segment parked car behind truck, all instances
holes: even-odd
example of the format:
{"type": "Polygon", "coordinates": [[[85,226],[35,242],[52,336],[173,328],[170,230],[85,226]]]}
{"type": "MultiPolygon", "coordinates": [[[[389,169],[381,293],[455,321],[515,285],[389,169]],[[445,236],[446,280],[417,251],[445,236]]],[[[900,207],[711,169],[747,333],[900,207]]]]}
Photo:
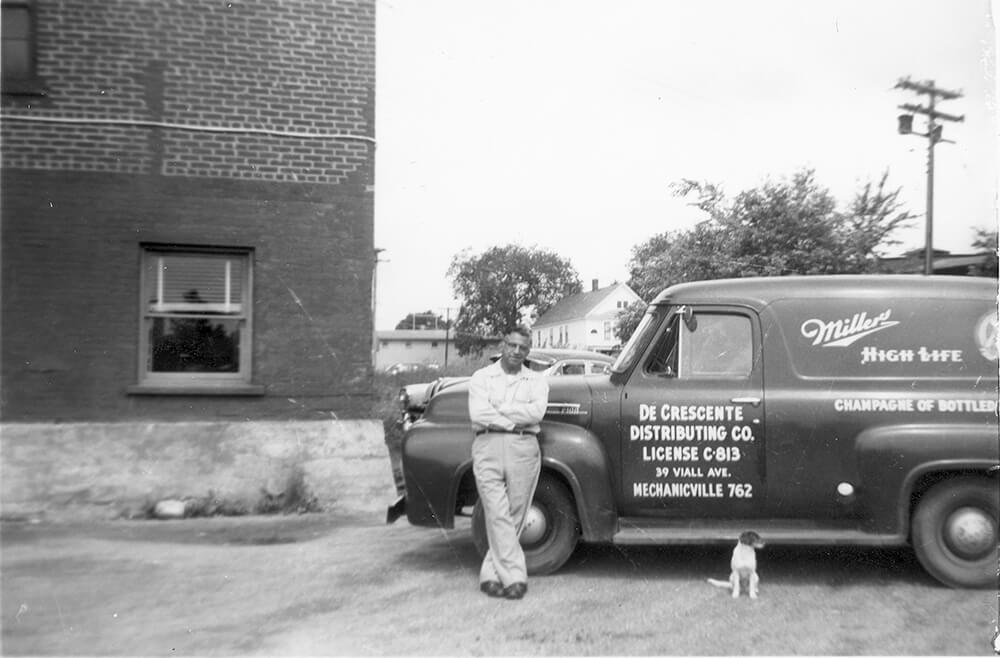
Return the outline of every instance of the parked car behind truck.
{"type": "MultiPolygon", "coordinates": [[[[547,377],[582,375],[609,374],[614,358],[601,353],[583,350],[556,348],[536,348],[531,350],[524,364],[547,377]]],[[[422,415],[429,399],[439,391],[450,386],[468,381],[468,377],[452,377],[440,377],[434,381],[406,385],[401,388],[398,396],[401,412],[400,422],[405,430],[422,415]]],[[[495,361],[500,358],[498,353],[490,356],[490,361],[495,361]]]]}
{"type": "MultiPolygon", "coordinates": [[[[540,436],[543,468],[522,541],[533,574],[557,570],[581,541],[624,545],[731,542],[743,530],[754,529],[772,544],[912,546],[925,569],[940,581],[959,588],[996,586],[1000,453],[997,418],[997,281],[962,277],[832,276],[725,280],[683,284],[666,289],[653,302],[607,377],[551,379],[549,405],[540,436]]],[[[452,528],[456,514],[472,512],[473,538],[481,552],[487,545],[472,472],[466,386],[458,385],[438,393],[401,443],[406,496],[390,508],[390,519],[404,510],[411,524],[452,528]]]]}

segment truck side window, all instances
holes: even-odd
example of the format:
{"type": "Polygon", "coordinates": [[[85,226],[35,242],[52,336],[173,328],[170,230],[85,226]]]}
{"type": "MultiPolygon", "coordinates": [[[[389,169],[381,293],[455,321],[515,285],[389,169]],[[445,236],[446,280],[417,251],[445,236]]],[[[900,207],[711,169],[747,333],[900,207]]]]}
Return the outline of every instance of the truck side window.
{"type": "Polygon", "coordinates": [[[657,375],[670,377],[677,376],[677,338],[678,316],[674,315],[658,341],[646,365],[646,372],[657,375]]]}
{"type": "Polygon", "coordinates": [[[681,325],[679,377],[723,377],[734,378],[747,376],[751,373],[753,351],[750,319],[745,316],[707,313],[697,315],[698,322],[695,330],[691,331],[686,326],[681,325]]]}

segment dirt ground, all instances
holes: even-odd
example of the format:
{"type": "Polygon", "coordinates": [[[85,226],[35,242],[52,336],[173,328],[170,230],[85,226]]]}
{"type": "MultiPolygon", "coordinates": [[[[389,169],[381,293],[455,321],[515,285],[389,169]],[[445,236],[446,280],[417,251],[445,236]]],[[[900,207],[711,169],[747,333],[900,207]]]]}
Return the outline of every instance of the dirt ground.
{"type": "Polygon", "coordinates": [[[734,599],[705,583],[705,577],[725,577],[728,550],[721,548],[620,549],[582,546],[558,574],[531,579],[528,596],[520,602],[483,597],[476,585],[478,562],[466,526],[452,531],[414,528],[401,521],[388,527],[377,518],[323,514],[287,517],[255,517],[61,524],[4,523],[0,528],[3,655],[729,655],[991,655],[998,607],[996,592],[945,589],[927,576],[908,551],[768,548],[761,554],[761,599],[734,599]]]}

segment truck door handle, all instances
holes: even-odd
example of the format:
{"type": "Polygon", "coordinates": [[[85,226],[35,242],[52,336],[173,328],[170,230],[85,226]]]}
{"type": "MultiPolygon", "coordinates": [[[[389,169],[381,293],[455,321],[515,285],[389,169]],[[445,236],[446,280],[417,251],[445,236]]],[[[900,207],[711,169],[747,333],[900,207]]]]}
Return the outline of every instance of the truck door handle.
{"type": "Polygon", "coordinates": [[[737,404],[749,404],[755,407],[760,405],[761,399],[757,397],[739,397],[731,399],[731,402],[737,404]]]}

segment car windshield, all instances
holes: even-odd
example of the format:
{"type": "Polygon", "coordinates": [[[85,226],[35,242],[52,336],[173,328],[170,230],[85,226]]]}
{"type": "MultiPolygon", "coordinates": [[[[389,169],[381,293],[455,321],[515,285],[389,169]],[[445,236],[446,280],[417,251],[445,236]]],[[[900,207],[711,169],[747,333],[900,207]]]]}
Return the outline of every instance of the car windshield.
{"type": "MultiPolygon", "coordinates": [[[[538,372],[542,372],[548,369],[555,363],[555,359],[548,356],[529,353],[528,357],[525,360],[525,365],[531,369],[538,372]]],[[[488,358],[492,364],[500,359],[501,354],[494,354],[488,358]]]]}
{"type": "Polygon", "coordinates": [[[612,372],[621,373],[631,368],[641,351],[658,328],[660,319],[665,311],[651,306],[644,315],[620,354],[611,368],[612,372]]]}

